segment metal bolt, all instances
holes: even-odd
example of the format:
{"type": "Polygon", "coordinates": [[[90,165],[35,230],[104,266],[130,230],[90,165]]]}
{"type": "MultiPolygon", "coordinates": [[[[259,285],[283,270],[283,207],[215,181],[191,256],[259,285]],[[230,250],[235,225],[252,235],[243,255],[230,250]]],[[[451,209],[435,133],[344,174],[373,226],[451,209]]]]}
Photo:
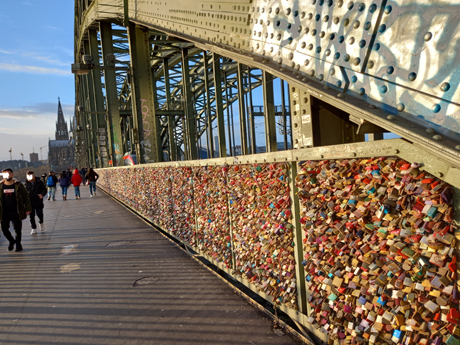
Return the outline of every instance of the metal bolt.
{"type": "Polygon", "coordinates": [[[397,118],[393,115],[389,115],[388,114],[387,119],[391,121],[395,121],[396,119],[397,118]]]}
{"type": "Polygon", "coordinates": [[[428,128],[427,127],[426,132],[430,134],[434,134],[435,132],[436,131],[432,128],[428,128]]]}
{"type": "Polygon", "coordinates": [[[435,135],[434,134],[433,139],[437,141],[442,141],[443,139],[443,137],[439,135],[435,135]]]}
{"type": "Polygon", "coordinates": [[[441,178],[445,175],[441,172],[438,172],[437,175],[437,176],[441,178]]]}
{"type": "Polygon", "coordinates": [[[395,154],[399,154],[401,152],[397,149],[395,149],[395,154]]]}

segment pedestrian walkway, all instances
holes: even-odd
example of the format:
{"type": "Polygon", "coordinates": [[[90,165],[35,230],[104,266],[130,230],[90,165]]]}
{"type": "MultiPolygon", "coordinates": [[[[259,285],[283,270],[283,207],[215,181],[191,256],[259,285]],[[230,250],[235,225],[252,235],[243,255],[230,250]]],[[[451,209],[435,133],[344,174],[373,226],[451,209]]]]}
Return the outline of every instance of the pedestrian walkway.
{"type": "Polygon", "coordinates": [[[272,330],[272,322],[238,296],[223,282],[172,243],[112,199],[101,192],[94,198],[89,198],[88,187],[82,187],[82,198],[76,201],[71,187],[65,202],[57,192],[57,201],[45,201],[46,232],[31,236],[28,220],[23,222],[23,253],[9,252],[3,235],[0,242],[0,344],[123,344],[265,344],[296,344],[289,336],[280,336],[272,330]]]}

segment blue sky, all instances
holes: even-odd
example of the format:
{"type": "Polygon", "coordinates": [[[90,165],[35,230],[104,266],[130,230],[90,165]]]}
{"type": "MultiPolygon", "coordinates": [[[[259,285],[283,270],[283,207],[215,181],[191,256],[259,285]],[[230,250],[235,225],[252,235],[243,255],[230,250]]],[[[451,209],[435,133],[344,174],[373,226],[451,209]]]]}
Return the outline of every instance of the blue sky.
{"type": "MultiPolygon", "coordinates": [[[[73,115],[75,98],[74,78],[70,71],[70,65],[73,61],[73,32],[74,0],[0,0],[0,161],[9,159],[9,148],[13,148],[13,159],[20,159],[21,151],[27,159],[35,146],[35,152],[40,152],[39,147],[48,145],[48,138],[54,139],[55,123],[57,116],[57,102],[60,97],[66,119],[73,115]]],[[[47,158],[47,148],[43,148],[43,159],[47,158]]]]}

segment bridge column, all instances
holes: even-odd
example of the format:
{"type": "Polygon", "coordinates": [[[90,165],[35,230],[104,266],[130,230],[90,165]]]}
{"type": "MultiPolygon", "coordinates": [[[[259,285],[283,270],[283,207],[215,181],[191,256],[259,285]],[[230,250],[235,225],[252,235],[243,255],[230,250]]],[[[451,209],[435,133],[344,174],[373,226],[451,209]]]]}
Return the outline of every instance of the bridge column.
{"type": "Polygon", "coordinates": [[[183,93],[185,100],[185,135],[184,144],[185,148],[186,160],[197,160],[196,133],[196,122],[194,110],[194,106],[192,102],[192,97],[191,84],[189,70],[189,62],[188,49],[184,48],[182,51],[182,79],[183,93]]]}
{"type": "MultiPolygon", "coordinates": [[[[122,142],[122,137],[120,121],[121,120],[120,116],[118,96],[115,66],[115,62],[107,62],[106,57],[110,54],[114,54],[111,23],[101,22],[100,27],[102,50],[102,58],[105,67],[112,68],[110,69],[104,69],[104,74],[106,94],[107,117],[109,129],[108,134],[110,149],[109,155],[112,160],[113,167],[123,165],[122,155],[121,151],[123,147],[122,142]]],[[[104,150],[101,146],[101,154],[104,158],[104,150]]]]}
{"type": "Polygon", "coordinates": [[[224,114],[223,109],[222,86],[221,70],[220,57],[217,53],[213,53],[213,72],[215,92],[215,102],[217,122],[218,134],[219,148],[219,157],[227,157],[225,133],[224,114]]]}
{"type": "MultiPolygon", "coordinates": [[[[94,95],[94,90],[92,77],[92,73],[88,73],[90,74],[85,75],[85,87],[87,91],[86,98],[85,106],[85,110],[88,109],[93,114],[89,114],[89,118],[85,113],[81,113],[82,117],[84,116],[86,120],[84,126],[90,124],[91,130],[89,133],[88,144],[91,148],[91,158],[90,163],[92,166],[96,166],[96,151],[98,147],[97,135],[94,133],[97,129],[97,121],[93,121],[97,118],[96,113],[96,108],[93,95],[94,95]]],[[[87,39],[84,43],[84,48],[85,54],[90,55],[90,44],[87,39]]]]}
{"type": "Polygon", "coordinates": [[[266,145],[267,152],[276,152],[277,150],[276,121],[276,118],[274,100],[274,94],[273,81],[274,77],[268,72],[262,71],[263,96],[264,108],[265,123],[266,145]]]}
{"type": "Polygon", "coordinates": [[[88,75],[84,75],[80,77],[80,104],[84,107],[85,111],[79,111],[80,121],[81,126],[82,124],[83,130],[83,136],[82,140],[84,140],[85,145],[88,152],[87,158],[89,163],[93,164],[94,152],[95,146],[94,148],[92,141],[91,129],[88,129],[89,115],[86,111],[91,111],[89,99],[88,80],[88,75]]]}
{"type": "Polygon", "coordinates": [[[153,77],[151,72],[150,59],[150,45],[148,29],[144,29],[135,24],[130,23],[128,30],[128,34],[132,74],[131,85],[133,116],[134,127],[137,131],[138,138],[136,138],[137,155],[139,163],[150,163],[163,161],[162,145],[160,135],[160,125],[159,118],[155,115],[156,106],[153,91],[153,77]]]}
{"type": "Polygon", "coordinates": [[[246,123],[244,94],[243,73],[244,66],[240,63],[238,63],[237,77],[238,97],[239,111],[240,133],[241,151],[241,155],[248,155],[248,145],[247,134],[246,123]]]}
{"type": "MultiPolygon", "coordinates": [[[[93,93],[90,95],[94,103],[94,110],[96,113],[91,118],[91,125],[94,130],[97,130],[96,134],[93,138],[95,149],[95,153],[96,167],[108,167],[107,140],[107,128],[108,130],[104,101],[102,90],[101,70],[91,70],[89,74],[91,78],[93,93]]],[[[99,44],[96,30],[89,30],[88,37],[89,35],[89,52],[95,63],[99,64],[100,60],[99,53],[99,44]]]]}
{"type": "Polygon", "coordinates": [[[204,73],[204,80],[206,92],[206,118],[207,126],[206,124],[207,142],[208,158],[214,158],[214,150],[213,135],[212,124],[211,107],[210,94],[209,75],[208,71],[209,67],[207,56],[207,51],[203,51],[204,73]]]}
{"type": "MultiPolygon", "coordinates": [[[[175,135],[175,115],[168,114],[168,132],[170,152],[170,161],[177,161],[177,151],[175,135]]],[[[171,109],[169,107],[171,103],[171,97],[169,69],[169,61],[165,58],[163,61],[163,65],[165,85],[166,101],[168,105],[167,111],[171,109]]]]}
{"type": "MultiPolygon", "coordinates": [[[[83,127],[83,131],[79,135],[79,140],[81,144],[80,147],[84,148],[84,158],[85,162],[90,162],[91,156],[91,147],[90,145],[88,131],[86,127],[86,122],[87,120],[84,112],[79,112],[79,121],[83,127]]],[[[79,98],[78,102],[82,107],[86,107],[86,96],[87,98],[85,87],[85,76],[80,76],[78,80],[78,85],[79,93],[78,91],[79,98]]]]}

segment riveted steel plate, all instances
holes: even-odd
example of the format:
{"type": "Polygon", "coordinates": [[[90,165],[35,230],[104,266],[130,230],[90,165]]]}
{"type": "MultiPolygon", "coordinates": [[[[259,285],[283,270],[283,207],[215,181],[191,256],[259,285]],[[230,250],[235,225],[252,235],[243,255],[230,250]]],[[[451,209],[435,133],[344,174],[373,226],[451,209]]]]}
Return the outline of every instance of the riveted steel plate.
{"type": "MultiPolygon", "coordinates": [[[[312,0],[303,3],[295,2],[280,3],[276,1],[271,1],[267,4],[262,0],[255,3],[257,10],[253,15],[252,26],[252,34],[253,46],[259,44],[259,49],[263,49],[266,44],[276,45],[282,50],[296,50],[317,59],[349,68],[358,71],[362,71],[366,62],[366,58],[373,33],[378,27],[378,22],[382,7],[382,0],[349,1],[337,0],[312,0]]],[[[286,64],[296,63],[301,65],[303,61],[291,58],[286,64]]],[[[267,51],[274,59],[278,59],[277,50],[267,51]]]]}
{"type": "MultiPolygon", "coordinates": [[[[384,11],[370,58],[371,63],[366,71],[368,73],[401,85],[453,102],[460,104],[460,89],[458,81],[460,77],[460,13],[460,0],[396,0],[388,3],[384,11]]],[[[407,102],[406,97],[403,95],[399,102],[407,102]]]]}
{"type": "Polygon", "coordinates": [[[452,131],[460,132],[460,107],[456,104],[443,100],[437,98],[424,93],[417,92],[409,88],[381,79],[370,77],[366,75],[348,70],[346,72],[350,81],[348,93],[357,97],[361,97],[365,100],[394,114],[402,113],[420,118],[452,131]]]}

